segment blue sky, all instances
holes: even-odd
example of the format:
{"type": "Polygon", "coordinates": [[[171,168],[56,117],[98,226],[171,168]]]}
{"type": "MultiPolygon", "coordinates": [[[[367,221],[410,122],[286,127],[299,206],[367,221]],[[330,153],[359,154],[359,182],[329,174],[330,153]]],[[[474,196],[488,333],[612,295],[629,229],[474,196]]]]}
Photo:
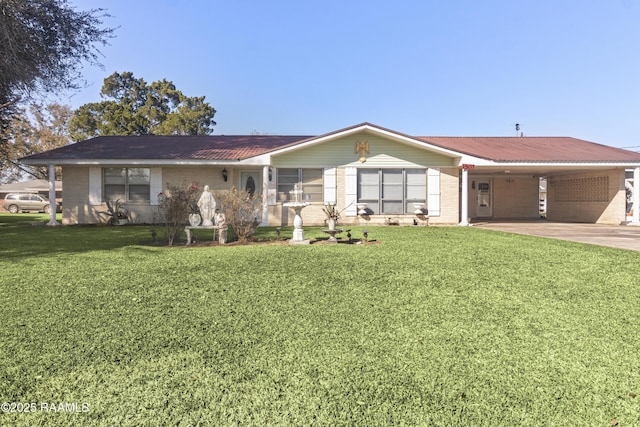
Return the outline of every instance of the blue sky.
{"type": "Polygon", "coordinates": [[[366,121],[404,133],[419,136],[516,136],[514,124],[521,123],[521,131],[530,136],[571,136],[618,147],[640,147],[640,133],[637,128],[640,99],[640,0],[469,0],[363,1],[153,0],[69,0],[77,9],[104,8],[113,16],[104,20],[107,26],[119,27],[109,45],[102,48],[104,69],[88,65],[82,70],[88,88],[61,100],[75,107],[98,100],[103,79],[114,71],[130,71],[149,82],[165,78],[189,96],[203,96],[217,110],[215,134],[248,134],[254,131],[274,134],[317,135],[366,121]]]}

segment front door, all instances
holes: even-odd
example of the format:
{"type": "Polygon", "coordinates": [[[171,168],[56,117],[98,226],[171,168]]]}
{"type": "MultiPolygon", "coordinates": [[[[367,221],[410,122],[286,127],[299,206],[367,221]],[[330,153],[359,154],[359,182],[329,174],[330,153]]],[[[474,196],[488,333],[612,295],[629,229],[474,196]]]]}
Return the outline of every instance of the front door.
{"type": "Polygon", "coordinates": [[[476,217],[492,217],[492,184],[491,180],[480,180],[477,185],[477,194],[476,217]]]}
{"type": "Polygon", "coordinates": [[[262,192],[262,186],[261,171],[258,170],[254,171],[241,171],[240,176],[240,191],[247,191],[250,195],[261,194],[262,192]]]}

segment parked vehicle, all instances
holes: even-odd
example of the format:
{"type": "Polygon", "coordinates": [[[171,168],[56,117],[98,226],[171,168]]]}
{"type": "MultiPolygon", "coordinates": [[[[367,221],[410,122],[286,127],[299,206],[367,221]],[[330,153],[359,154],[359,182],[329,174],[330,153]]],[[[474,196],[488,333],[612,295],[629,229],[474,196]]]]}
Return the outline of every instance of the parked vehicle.
{"type": "MultiPolygon", "coordinates": [[[[5,196],[3,203],[4,208],[11,213],[26,212],[35,212],[33,211],[49,213],[51,208],[49,199],[39,194],[21,193],[10,193],[5,196]]],[[[56,205],[56,211],[60,211],[60,206],[56,205]]]]}

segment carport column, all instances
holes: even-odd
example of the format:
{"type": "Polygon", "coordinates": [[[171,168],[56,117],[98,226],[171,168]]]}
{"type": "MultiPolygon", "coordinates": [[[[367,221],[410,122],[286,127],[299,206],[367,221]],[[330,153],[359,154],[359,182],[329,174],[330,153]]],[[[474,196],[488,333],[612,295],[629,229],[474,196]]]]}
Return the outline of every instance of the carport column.
{"type": "Polygon", "coordinates": [[[270,184],[269,181],[269,165],[263,167],[263,175],[262,179],[263,185],[262,200],[263,198],[262,213],[262,217],[261,226],[268,226],[268,192],[270,184]]]}
{"type": "Polygon", "coordinates": [[[463,167],[462,170],[461,196],[461,220],[459,224],[461,226],[469,226],[468,217],[468,169],[463,167]]]}
{"type": "Polygon", "coordinates": [[[634,172],[633,194],[632,201],[633,205],[632,206],[633,211],[632,218],[632,223],[635,225],[640,225],[640,167],[635,167],[634,172]]]}
{"type": "Polygon", "coordinates": [[[49,226],[55,226],[59,225],[56,220],[56,213],[57,211],[55,187],[55,167],[53,164],[49,164],[49,191],[50,213],[50,219],[48,223],[49,226]]]}

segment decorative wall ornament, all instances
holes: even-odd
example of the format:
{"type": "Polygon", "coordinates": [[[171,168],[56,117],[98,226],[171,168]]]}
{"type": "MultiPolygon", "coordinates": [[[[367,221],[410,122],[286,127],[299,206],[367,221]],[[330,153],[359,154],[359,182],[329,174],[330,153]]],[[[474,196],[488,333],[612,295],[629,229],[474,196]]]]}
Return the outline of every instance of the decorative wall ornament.
{"type": "Polygon", "coordinates": [[[369,154],[370,153],[369,142],[360,140],[355,143],[355,153],[360,155],[359,161],[362,163],[366,162],[366,159],[365,154],[369,154]]]}

